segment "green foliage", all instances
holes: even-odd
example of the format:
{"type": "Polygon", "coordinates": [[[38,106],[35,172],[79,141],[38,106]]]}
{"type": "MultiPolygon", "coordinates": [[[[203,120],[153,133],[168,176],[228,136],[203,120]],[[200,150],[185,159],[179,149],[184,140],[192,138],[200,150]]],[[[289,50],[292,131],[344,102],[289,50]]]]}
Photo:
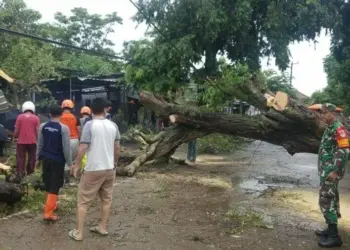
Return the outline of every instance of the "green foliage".
{"type": "MultiPolygon", "coordinates": [[[[51,45],[43,45],[28,39],[22,39],[21,42],[14,45],[10,54],[6,58],[2,64],[3,69],[10,75],[14,76],[18,79],[24,80],[24,82],[16,82],[16,92],[14,98],[21,100],[28,99],[30,94],[35,92],[38,93],[48,92],[49,91],[39,84],[39,79],[46,79],[59,75],[54,71],[58,64],[52,54],[51,45]]],[[[15,100],[10,100],[10,102],[18,104],[15,100]]]]}
{"type": "MultiPolygon", "coordinates": [[[[20,80],[14,85],[5,89],[5,94],[11,103],[18,104],[28,99],[30,94],[37,93],[49,97],[37,105],[46,105],[52,102],[47,89],[40,84],[40,80],[56,77],[61,77],[62,75],[58,73],[58,69],[65,68],[76,70],[86,75],[107,74],[118,72],[122,69],[121,63],[111,59],[94,56],[79,52],[71,52],[66,49],[44,43],[7,34],[1,34],[0,39],[0,68],[14,78],[20,80]]],[[[4,27],[9,29],[40,36],[82,47],[110,53],[114,53],[111,48],[114,44],[108,39],[108,35],[114,32],[112,26],[116,24],[122,24],[122,19],[114,12],[104,16],[89,13],[85,8],[73,8],[71,16],[66,16],[61,13],[55,15],[56,23],[40,23],[41,16],[39,12],[28,8],[23,0],[4,0],[0,2],[0,27],[4,27]]]]}
{"type": "Polygon", "coordinates": [[[43,211],[44,206],[46,198],[46,193],[42,191],[38,190],[36,191],[33,189],[31,187],[28,193],[28,196],[24,198],[25,199],[21,202],[23,206],[23,210],[27,210],[31,212],[36,212],[43,211]]]}
{"type": "Polygon", "coordinates": [[[251,74],[247,65],[235,64],[237,65],[231,65],[221,60],[219,70],[221,74],[217,79],[208,81],[204,84],[205,89],[202,94],[202,103],[206,103],[206,108],[214,109],[219,109],[231,102],[233,97],[239,98],[246,99],[245,93],[241,93],[237,87],[241,84],[245,84],[250,78],[251,74]]]}
{"type": "Polygon", "coordinates": [[[277,91],[281,91],[287,93],[290,97],[295,98],[296,98],[296,94],[297,90],[290,85],[290,81],[288,76],[284,73],[280,74],[273,70],[268,70],[263,72],[266,77],[266,80],[267,88],[273,92],[276,93],[277,91]]]}
{"type": "Polygon", "coordinates": [[[93,49],[103,51],[113,51],[109,48],[115,44],[112,41],[108,39],[108,34],[115,32],[112,27],[116,24],[122,24],[122,19],[114,12],[105,16],[102,16],[98,14],[92,14],[88,13],[87,9],[83,8],[75,8],[71,10],[72,14],[71,16],[65,16],[62,12],[57,12],[55,15],[56,24],[53,26],[57,28],[54,37],[58,37],[63,42],[68,43],[85,48],[89,49],[93,49]]]}
{"type": "Polygon", "coordinates": [[[120,62],[100,57],[82,53],[66,53],[62,55],[62,67],[69,69],[73,69],[79,71],[84,72],[85,75],[106,75],[118,72],[121,72],[122,66],[120,62]]]}
{"type": "Polygon", "coordinates": [[[331,43],[331,54],[324,59],[324,69],[327,75],[327,87],[322,91],[315,92],[312,96],[314,103],[319,103],[330,102],[344,108],[344,112],[346,115],[350,115],[350,49],[350,3],[347,1],[339,1],[340,11],[340,18],[336,24],[331,35],[332,38],[331,43]]]}
{"type": "Polygon", "coordinates": [[[317,91],[311,95],[312,103],[324,103],[329,102],[334,104],[340,107],[344,108],[344,114],[350,114],[350,86],[348,82],[349,73],[346,70],[346,63],[341,62],[337,61],[334,56],[330,55],[331,56],[326,57],[324,61],[324,68],[327,75],[327,85],[325,89],[321,91],[317,91]]]}
{"type": "MultiPolygon", "coordinates": [[[[219,0],[197,1],[180,0],[176,1],[152,0],[138,0],[137,4],[141,10],[133,18],[139,23],[145,22],[149,27],[148,34],[152,40],[131,41],[125,44],[124,55],[134,59],[136,63],[128,64],[125,68],[127,82],[137,87],[159,93],[175,92],[179,89],[183,89],[184,83],[193,82],[200,86],[201,96],[199,104],[213,110],[219,110],[231,101],[233,96],[254,102],[244,93],[238,93],[236,86],[241,83],[248,84],[248,75],[260,69],[260,58],[274,56],[280,69],[284,70],[288,67],[290,54],[288,46],[292,42],[306,40],[313,41],[323,28],[332,29],[339,24],[343,1],[298,0],[294,1],[271,1],[267,2],[262,0],[226,1],[219,0]],[[230,60],[223,69],[222,61],[218,60],[218,55],[224,55],[230,60]],[[201,65],[194,69],[192,64],[201,65]],[[157,30],[153,29],[153,24],[157,25],[157,30]],[[208,75],[212,80],[207,80],[208,75]]],[[[295,98],[294,89],[287,85],[287,75],[278,75],[272,72],[265,76],[259,71],[257,75],[261,84],[275,91],[281,90],[295,98]]]]}
{"type": "Polygon", "coordinates": [[[245,141],[241,138],[227,135],[216,134],[212,134],[205,137],[198,139],[197,144],[197,148],[198,152],[205,153],[215,154],[222,153],[227,153],[237,149],[243,146],[244,142],[245,141]]]}
{"type": "Polygon", "coordinates": [[[237,233],[237,232],[242,230],[245,228],[257,227],[258,228],[264,227],[266,228],[267,227],[264,222],[264,218],[262,214],[255,211],[234,205],[231,208],[226,214],[225,217],[225,221],[231,224],[231,233],[237,233]]]}
{"type": "Polygon", "coordinates": [[[124,47],[123,56],[126,58],[131,58],[134,62],[125,65],[126,82],[140,89],[147,90],[157,93],[165,94],[168,90],[175,89],[184,84],[188,79],[188,74],[190,70],[190,67],[186,58],[182,58],[180,54],[173,50],[169,43],[157,44],[145,39],[143,40],[135,41],[131,41],[124,43],[124,47]]]}
{"type": "Polygon", "coordinates": [[[338,20],[339,1],[322,1],[318,0],[310,1],[297,0],[293,1],[267,1],[262,0],[226,1],[218,0],[196,1],[181,0],[175,1],[153,0],[138,0],[137,4],[145,15],[139,11],[134,18],[137,22],[146,22],[149,26],[153,21],[165,38],[159,35],[153,28],[150,33],[155,39],[156,44],[168,44],[170,40],[178,49],[182,57],[193,63],[198,63],[205,55],[205,74],[212,74],[218,67],[216,57],[218,53],[226,54],[231,61],[248,64],[251,69],[260,69],[260,58],[264,56],[275,56],[277,65],[282,69],[287,69],[289,62],[289,43],[294,41],[313,40],[322,28],[332,28],[338,20]]]}

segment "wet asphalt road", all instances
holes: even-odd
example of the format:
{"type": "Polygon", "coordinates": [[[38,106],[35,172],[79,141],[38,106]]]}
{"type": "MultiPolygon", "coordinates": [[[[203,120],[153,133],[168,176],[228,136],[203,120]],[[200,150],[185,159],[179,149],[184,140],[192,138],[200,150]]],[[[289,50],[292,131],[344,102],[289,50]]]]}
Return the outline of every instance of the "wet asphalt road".
{"type": "MultiPolygon", "coordinates": [[[[317,154],[302,153],[296,154],[293,156],[289,155],[287,151],[282,147],[259,141],[254,141],[242,150],[237,151],[232,155],[232,159],[247,163],[243,169],[239,169],[236,173],[237,176],[244,179],[251,178],[255,179],[266,178],[270,179],[271,182],[279,182],[287,184],[294,184],[300,187],[310,187],[317,188],[319,184],[319,177],[317,171],[317,154]]],[[[350,173],[348,168],[344,178],[344,179],[340,181],[340,189],[350,191],[350,173]]]]}

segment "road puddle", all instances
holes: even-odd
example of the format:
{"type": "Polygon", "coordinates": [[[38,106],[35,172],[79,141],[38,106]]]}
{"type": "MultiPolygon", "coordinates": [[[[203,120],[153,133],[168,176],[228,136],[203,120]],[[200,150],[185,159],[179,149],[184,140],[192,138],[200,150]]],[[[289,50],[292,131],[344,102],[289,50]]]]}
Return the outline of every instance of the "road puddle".
{"type": "Polygon", "coordinates": [[[262,176],[259,177],[250,179],[248,179],[244,180],[239,183],[239,186],[242,191],[246,194],[259,195],[263,193],[268,190],[272,189],[287,188],[293,188],[297,186],[289,182],[284,182],[280,181],[276,182],[270,181],[274,178],[266,178],[262,176]]]}

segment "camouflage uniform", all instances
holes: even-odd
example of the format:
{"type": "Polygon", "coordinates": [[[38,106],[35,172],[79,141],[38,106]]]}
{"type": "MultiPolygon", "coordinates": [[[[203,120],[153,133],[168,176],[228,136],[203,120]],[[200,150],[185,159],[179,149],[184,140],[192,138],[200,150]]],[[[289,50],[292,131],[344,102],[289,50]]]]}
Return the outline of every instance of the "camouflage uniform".
{"type": "MultiPolygon", "coordinates": [[[[336,119],[332,124],[327,127],[324,133],[321,141],[319,150],[318,167],[320,178],[319,205],[327,224],[337,224],[340,214],[338,184],[339,180],[343,178],[348,159],[349,151],[349,144],[348,133],[344,126],[336,119]],[[333,171],[337,171],[338,177],[336,180],[327,180],[328,175],[333,171]]],[[[334,112],[336,107],[332,104],[328,104],[327,109],[334,112]]]]}

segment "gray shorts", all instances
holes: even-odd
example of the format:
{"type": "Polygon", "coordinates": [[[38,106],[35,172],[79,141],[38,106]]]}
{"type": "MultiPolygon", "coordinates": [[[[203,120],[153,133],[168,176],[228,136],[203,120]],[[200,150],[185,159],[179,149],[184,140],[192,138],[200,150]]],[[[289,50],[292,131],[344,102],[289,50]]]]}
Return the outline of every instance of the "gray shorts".
{"type": "MultiPolygon", "coordinates": [[[[70,145],[72,157],[72,162],[75,163],[75,160],[78,152],[79,146],[79,139],[70,139],[70,145]]],[[[69,166],[66,164],[65,166],[65,170],[69,170],[69,166]]]]}

